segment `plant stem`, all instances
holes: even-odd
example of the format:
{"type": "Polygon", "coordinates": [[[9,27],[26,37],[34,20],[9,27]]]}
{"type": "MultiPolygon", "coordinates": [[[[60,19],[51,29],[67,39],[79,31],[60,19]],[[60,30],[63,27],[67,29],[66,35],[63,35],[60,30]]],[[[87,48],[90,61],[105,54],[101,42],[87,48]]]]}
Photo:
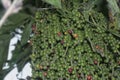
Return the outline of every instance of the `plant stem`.
{"type": "MultiPolygon", "coordinates": [[[[0,29],[4,23],[9,16],[14,13],[15,9],[18,9],[18,7],[17,7],[19,3],[20,0],[14,0],[12,4],[8,9],[3,16],[0,21],[0,29]]],[[[22,3],[22,0],[21,1],[22,3]]]]}
{"type": "Polygon", "coordinates": [[[89,39],[91,38],[87,38],[87,40],[88,40],[93,51],[94,52],[96,52],[96,49],[95,51],[94,46],[91,40],[89,39]]]}

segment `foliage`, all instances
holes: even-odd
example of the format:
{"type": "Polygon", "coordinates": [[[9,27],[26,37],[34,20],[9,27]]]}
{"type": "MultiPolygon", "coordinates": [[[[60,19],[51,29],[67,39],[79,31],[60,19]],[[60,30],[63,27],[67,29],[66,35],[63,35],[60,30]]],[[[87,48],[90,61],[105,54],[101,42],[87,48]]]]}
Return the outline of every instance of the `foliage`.
{"type": "MultiPolygon", "coordinates": [[[[30,40],[30,35],[31,35],[33,31],[32,30],[33,24],[34,22],[33,15],[35,12],[29,15],[27,11],[26,12],[26,7],[25,5],[30,5],[34,3],[36,2],[34,1],[38,1],[37,0],[33,1],[27,0],[29,1],[25,0],[24,0],[24,6],[22,11],[16,14],[11,15],[7,20],[0,30],[0,80],[4,80],[2,79],[13,69],[15,64],[17,64],[18,70],[20,72],[26,63],[26,62],[30,61],[30,57],[29,56],[31,53],[32,49],[31,42],[27,42],[30,40]],[[16,47],[14,51],[13,50],[13,55],[11,60],[8,61],[7,59],[9,46],[9,43],[12,37],[14,37],[15,34],[19,34],[18,33],[14,31],[16,30],[14,29],[18,28],[22,29],[23,33],[21,34],[22,36],[21,41],[17,42],[19,43],[15,45],[16,47]],[[3,65],[4,66],[6,62],[8,63],[10,67],[6,69],[3,69],[3,65]]],[[[50,2],[50,0],[49,1],[45,0],[45,2],[49,3],[56,7],[61,8],[61,4],[59,0],[54,1],[50,2]]],[[[5,11],[4,10],[2,6],[1,5],[1,0],[0,3],[0,8],[1,12],[0,13],[0,17],[2,16],[5,11]]],[[[29,9],[32,9],[33,12],[33,7],[31,6],[29,6],[29,9]]],[[[35,6],[37,8],[38,5],[36,3],[35,6]]]]}
{"type": "MultiPolygon", "coordinates": [[[[93,0],[62,0],[62,5],[63,5],[62,9],[49,9],[41,11],[36,12],[36,27],[35,31],[36,33],[33,39],[32,40],[33,48],[33,52],[31,56],[33,69],[33,80],[86,80],[119,80],[120,78],[120,73],[119,69],[120,63],[120,35],[119,31],[120,31],[119,25],[114,24],[118,21],[114,20],[112,23],[111,18],[115,17],[113,16],[115,15],[109,15],[109,9],[107,6],[107,11],[103,13],[103,9],[99,8],[102,6],[106,6],[105,1],[93,0]],[[107,13],[107,17],[105,13],[107,13]]],[[[110,7],[113,8],[113,6],[110,7]]]]}
{"type": "MultiPolygon", "coordinates": [[[[7,20],[0,30],[0,80],[3,80],[4,76],[10,72],[14,68],[14,64],[17,64],[18,70],[21,71],[24,66],[27,62],[31,60],[33,71],[33,80],[46,79],[50,80],[57,79],[85,79],[89,80],[93,79],[97,80],[104,79],[119,80],[120,72],[119,73],[120,65],[120,28],[120,12],[118,4],[120,4],[118,0],[61,0],[24,0],[23,10],[16,14],[11,15],[7,20]],[[14,35],[16,27],[23,30],[21,41],[20,41],[15,45],[16,47],[13,52],[13,56],[11,60],[7,61],[8,51],[8,48],[10,40],[14,35]],[[7,69],[2,69],[6,62],[11,66],[7,69]],[[32,32],[35,36],[31,39],[30,35],[32,32]],[[34,14],[35,16],[35,21],[34,18],[34,14]],[[31,55],[31,57],[28,56],[31,55]]],[[[1,1],[0,4],[0,17],[5,12],[1,7],[1,1]]]]}
{"type": "Polygon", "coordinates": [[[61,0],[42,0],[44,1],[54,6],[54,7],[61,8],[62,8],[61,4],[61,0]]]}
{"type": "MultiPolygon", "coordinates": [[[[25,39],[27,38],[28,40],[27,35],[29,38],[30,33],[27,33],[25,32],[28,30],[22,32],[24,33],[22,34],[27,34],[22,36],[22,40],[25,40],[21,42],[23,43],[24,41],[24,44],[19,43],[17,46],[20,46],[15,48],[17,49],[12,53],[14,54],[12,58],[12,60],[8,61],[7,60],[8,53],[9,43],[11,38],[14,37],[13,31],[14,33],[15,29],[21,26],[23,27],[23,30],[29,28],[28,31],[30,28],[31,30],[31,24],[29,24],[31,21],[30,20],[32,20],[27,14],[21,13],[17,13],[19,14],[15,14],[9,17],[7,21],[0,30],[0,36],[1,34],[0,41],[0,46],[1,46],[0,50],[1,48],[0,52],[1,50],[0,54],[1,58],[0,63],[0,78],[3,79],[3,78],[8,72],[14,68],[14,66],[13,68],[14,64],[19,64],[17,65],[22,64],[19,66],[23,66],[21,65],[25,63],[23,63],[26,59],[27,58],[23,55],[27,55],[28,57],[28,53],[26,52],[24,52],[24,49],[23,49],[25,45],[26,43],[27,45],[27,41],[25,39]],[[10,67],[10,68],[2,70],[3,67],[6,61],[9,63],[10,67]],[[15,18],[12,17],[14,16],[15,18]],[[28,23],[28,19],[29,21],[28,23]],[[24,56],[24,60],[23,58],[24,56]]],[[[30,54],[31,49],[27,49],[29,48],[27,46],[25,50],[26,50],[28,50],[30,54]]],[[[28,58],[27,59],[28,61],[28,58]]],[[[19,67],[18,68],[19,70],[19,67]]]]}

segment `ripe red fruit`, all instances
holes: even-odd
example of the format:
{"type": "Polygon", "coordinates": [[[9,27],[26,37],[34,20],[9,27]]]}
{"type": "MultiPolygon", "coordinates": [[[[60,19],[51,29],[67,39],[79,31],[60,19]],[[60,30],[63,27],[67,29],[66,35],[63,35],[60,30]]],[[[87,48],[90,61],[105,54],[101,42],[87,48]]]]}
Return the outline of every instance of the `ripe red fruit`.
{"type": "Polygon", "coordinates": [[[79,74],[77,74],[77,77],[80,78],[82,76],[79,74]]]}
{"type": "Polygon", "coordinates": [[[72,73],[73,69],[72,68],[68,68],[68,72],[71,73],[72,73]]]}
{"type": "Polygon", "coordinates": [[[45,71],[43,74],[46,78],[47,74],[45,71]]]}
{"type": "Polygon", "coordinates": [[[87,78],[87,80],[92,80],[92,76],[90,75],[88,75],[87,78]]]}
{"type": "Polygon", "coordinates": [[[96,60],[94,60],[94,64],[97,65],[98,63],[98,61],[96,60]]]}
{"type": "Polygon", "coordinates": [[[60,36],[63,34],[60,32],[58,32],[57,35],[60,36]]]}
{"type": "Polygon", "coordinates": [[[34,23],[32,26],[32,30],[33,32],[36,31],[36,25],[34,23]]]}
{"type": "Polygon", "coordinates": [[[64,44],[64,40],[61,40],[60,44],[61,42],[62,46],[64,44]]]}
{"type": "Polygon", "coordinates": [[[68,30],[68,33],[71,34],[74,32],[72,30],[68,30]]]}
{"type": "Polygon", "coordinates": [[[94,47],[97,49],[101,48],[97,45],[94,47]]]}

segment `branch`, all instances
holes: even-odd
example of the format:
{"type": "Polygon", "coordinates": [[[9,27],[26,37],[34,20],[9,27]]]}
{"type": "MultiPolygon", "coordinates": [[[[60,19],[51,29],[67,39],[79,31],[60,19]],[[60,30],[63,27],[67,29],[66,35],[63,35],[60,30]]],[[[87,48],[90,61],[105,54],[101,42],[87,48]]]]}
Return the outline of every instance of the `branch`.
{"type": "Polygon", "coordinates": [[[0,29],[8,17],[12,14],[16,13],[22,8],[22,4],[23,0],[14,0],[10,7],[9,7],[3,16],[0,21],[0,29]]]}

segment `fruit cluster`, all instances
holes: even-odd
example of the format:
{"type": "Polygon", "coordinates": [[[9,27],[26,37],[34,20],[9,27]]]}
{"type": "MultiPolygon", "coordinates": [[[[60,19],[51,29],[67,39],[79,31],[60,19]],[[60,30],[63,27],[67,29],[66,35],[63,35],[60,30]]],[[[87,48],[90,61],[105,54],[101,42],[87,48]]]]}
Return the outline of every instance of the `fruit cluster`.
{"type": "Polygon", "coordinates": [[[47,10],[41,11],[36,13],[36,30],[37,34],[34,37],[32,43],[33,41],[33,54],[31,55],[33,71],[33,80],[119,80],[120,78],[120,73],[119,69],[120,63],[120,37],[117,35],[120,35],[119,31],[114,29],[108,29],[108,26],[106,17],[101,13],[95,9],[94,8],[88,11],[79,11],[78,7],[75,2],[70,0],[71,2],[69,5],[74,4],[72,6],[68,6],[68,5],[66,6],[71,8],[66,8],[62,10],[57,9],[51,10],[47,10]]]}

